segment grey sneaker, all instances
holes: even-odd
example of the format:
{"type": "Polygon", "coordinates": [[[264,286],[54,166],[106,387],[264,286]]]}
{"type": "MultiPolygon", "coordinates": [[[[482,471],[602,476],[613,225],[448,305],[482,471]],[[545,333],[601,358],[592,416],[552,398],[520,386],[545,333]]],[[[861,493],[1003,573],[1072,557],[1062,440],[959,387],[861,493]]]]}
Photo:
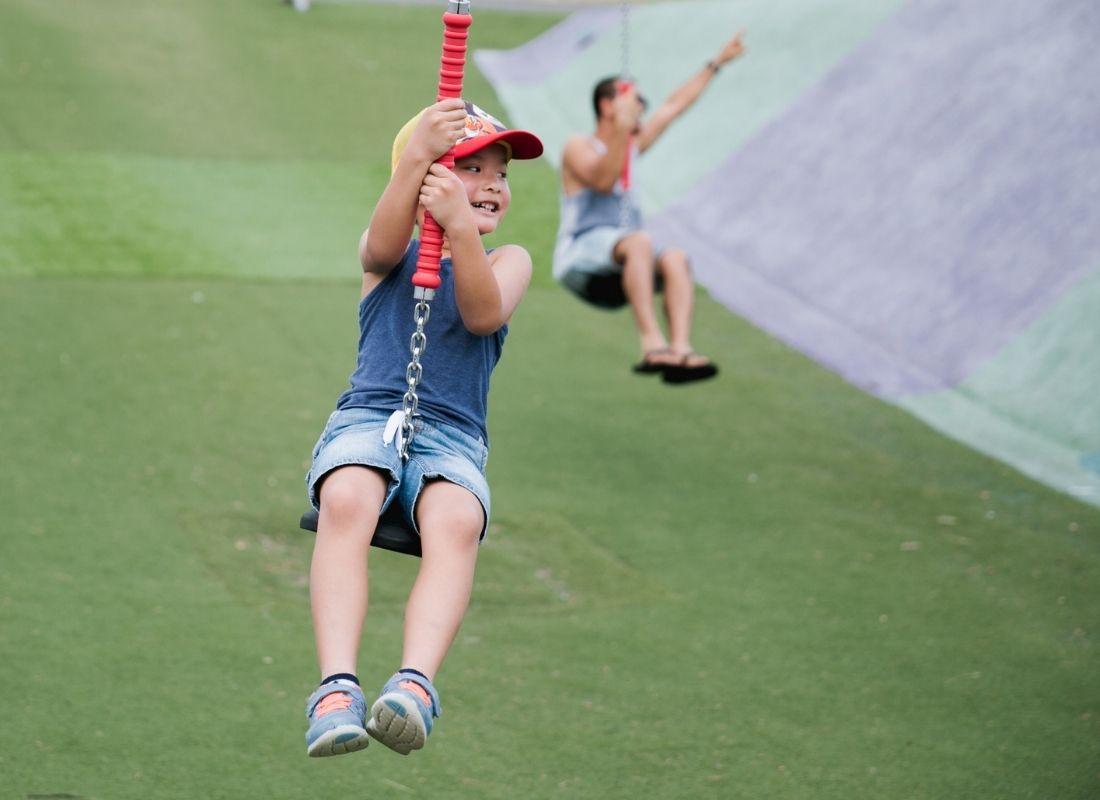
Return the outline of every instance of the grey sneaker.
{"type": "Polygon", "coordinates": [[[319,687],[308,699],[306,709],[309,728],[306,734],[307,754],[311,757],[323,757],[346,754],[363,749],[370,743],[364,724],[366,708],[365,699],[360,687],[349,681],[338,680],[319,687]]]}
{"type": "Polygon", "coordinates": [[[433,727],[433,720],[441,715],[441,709],[438,695],[430,680],[418,674],[407,672],[397,672],[386,684],[371,708],[371,717],[367,722],[366,729],[369,735],[384,745],[403,755],[423,747],[433,727]]]}

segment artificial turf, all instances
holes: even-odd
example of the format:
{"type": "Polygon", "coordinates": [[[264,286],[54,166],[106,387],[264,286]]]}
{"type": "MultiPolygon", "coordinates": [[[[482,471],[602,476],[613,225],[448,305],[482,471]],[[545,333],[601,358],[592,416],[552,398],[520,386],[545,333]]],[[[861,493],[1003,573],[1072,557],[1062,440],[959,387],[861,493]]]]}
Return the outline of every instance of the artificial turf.
{"type": "MultiPolygon", "coordinates": [[[[404,760],[380,747],[342,759],[304,757],[302,704],[315,678],[306,583],[310,538],[296,529],[308,453],[355,359],[356,239],[385,176],[389,135],[419,104],[438,42],[435,10],[321,4],[304,16],[277,2],[17,2],[0,7],[0,438],[5,529],[0,544],[0,797],[161,798],[435,797],[458,798],[1088,798],[1100,790],[1100,694],[1095,640],[1100,514],[936,434],[908,415],[868,397],[701,297],[697,346],[722,364],[722,377],[706,385],[673,388],[629,373],[635,347],[627,317],[585,309],[547,279],[556,182],[546,166],[516,165],[514,206],[501,237],[530,245],[540,276],[516,317],[491,396],[493,527],[482,554],[472,608],[439,681],[445,712],[427,749],[404,760]]],[[[394,668],[412,559],[376,552],[362,674],[369,687],[394,668]]],[[[546,27],[554,18],[479,12],[473,33],[477,46],[512,46],[546,27]]],[[[495,102],[476,73],[471,84],[493,111],[495,102]]]]}

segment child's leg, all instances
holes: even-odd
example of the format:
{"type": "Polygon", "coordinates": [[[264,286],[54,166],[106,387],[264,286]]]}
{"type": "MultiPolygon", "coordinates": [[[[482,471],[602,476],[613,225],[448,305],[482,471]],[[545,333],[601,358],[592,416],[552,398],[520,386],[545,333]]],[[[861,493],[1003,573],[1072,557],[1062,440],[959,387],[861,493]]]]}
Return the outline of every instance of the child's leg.
{"type": "Polygon", "coordinates": [[[467,608],[472,588],[480,536],[485,522],[484,510],[476,497],[466,489],[443,479],[425,484],[416,506],[416,516],[422,544],[421,566],[406,607],[402,666],[417,670],[433,680],[459,629],[467,608]]]}
{"type": "Polygon", "coordinates": [[[439,699],[432,682],[462,622],[471,593],[480,535],[485,523],[484,511],[476,496],[466,489],[444,480],[436,480],[425,485],[421,491],[415,509],[422,547],[421,565],[406,608],[402,669],[387,682],[371,709],[367,732],[387,747],[405,755],[424,746],[440,710],[439,699]]]}
{"type": "Polygon", "coordinates": [[[335,470],[326,477],[321,487],[318,529],[310,570],[310,593],[318,660],[322,678],[339,673],[356,674],[360,637],[368,599],[367,556],[387,487],[387,480],[378,471],[360,466],[346,466],[335,470]]]}

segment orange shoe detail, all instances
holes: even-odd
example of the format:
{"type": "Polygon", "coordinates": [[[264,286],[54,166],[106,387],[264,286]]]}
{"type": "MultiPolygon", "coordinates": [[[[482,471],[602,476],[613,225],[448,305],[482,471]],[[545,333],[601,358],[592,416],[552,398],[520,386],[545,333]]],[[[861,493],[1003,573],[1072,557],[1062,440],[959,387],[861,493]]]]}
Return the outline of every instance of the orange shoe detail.
{"type": "Polygon", "coordinates": [[[411,681],[405,681],[398,684],[400,688],[411,692],[418,696],[428,708],[432,707],[431,698],[424,688],[415,682],[411,681]]]}
{"type": "Polygon", "coordinates": [[[324,697],[318,704],[316,708],[316,717],[319,718],[335,711],[343,711],[348,709],[351,705],[353,701],[351,695],[341,692],[334,692],[324,697]]]}

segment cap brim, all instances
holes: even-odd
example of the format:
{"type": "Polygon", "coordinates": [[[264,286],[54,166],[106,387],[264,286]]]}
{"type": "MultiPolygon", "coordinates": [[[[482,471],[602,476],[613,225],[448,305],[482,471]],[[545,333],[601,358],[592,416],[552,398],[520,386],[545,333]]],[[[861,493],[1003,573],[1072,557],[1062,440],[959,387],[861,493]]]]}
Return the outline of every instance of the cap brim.
{"type": "Polygon", "coordinates": [[[467,156],[497,142],[503,141],[510,146],[512,158],[523,160],[537,158],[543,154],[544,148],[540,139],[532,133],[522,130],[508,130],[503,132],[476,137],[455,146],[452,153],[456,159],[467,156]]]}

